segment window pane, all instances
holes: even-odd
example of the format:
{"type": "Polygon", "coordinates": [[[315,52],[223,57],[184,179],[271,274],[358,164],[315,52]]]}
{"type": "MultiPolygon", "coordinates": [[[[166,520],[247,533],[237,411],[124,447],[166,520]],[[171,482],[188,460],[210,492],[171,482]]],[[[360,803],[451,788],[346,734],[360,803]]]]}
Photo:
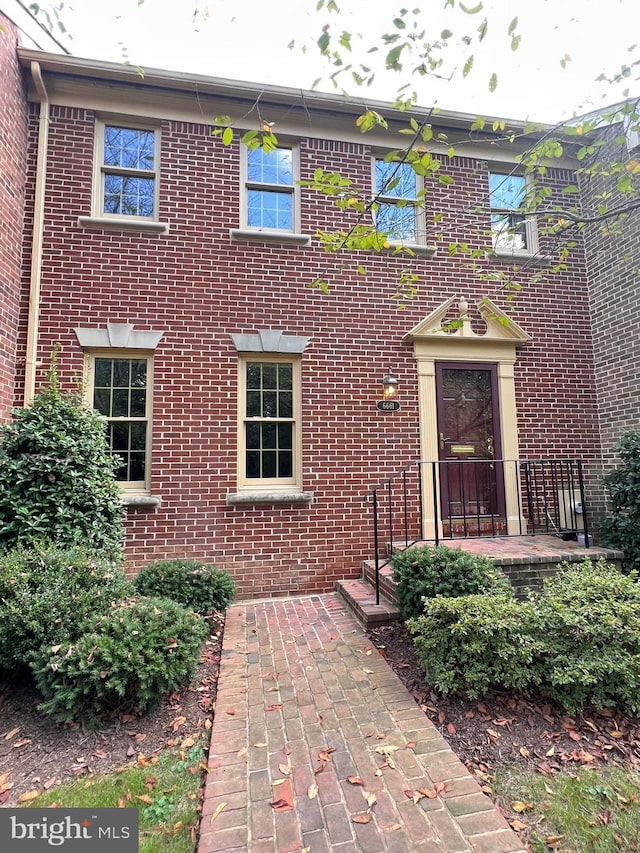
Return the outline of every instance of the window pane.
{"type": "Polygon", "coordinates": [[[291,390],[293,386],[293,370],[292,365],[287,364],[283,364],[278,366],[278,388],[285,390],[291,390]]]}
{"type": "Polygon", "coordinates": [[[130,405],[130,416],[135,417],[144,417],[146,413],[146,390],[144,389],[133,388],[131,392],[130,405]]]}
{"type": "Polygon", "coordinates": [[[389,236],[389,238],[399,240],[416,240],[416,222],[415,209],[413,205],[409,205],[401,207],[394,204],[386,204],[380,203],[375,215],[375,222],[377,230],[389,236]]]}
{"type": "Polygon", "coordinates": [[[261,377],[262,373],[261,369],[262,365],[260,363],[248,362],[247,365],[247,372],[246,377],[247,387],[252,389],[261,387],[261,377]]]}
{"type": "Polygon", "coordinates": [[[260,478],[261,475],[260,470],[260,453],[256,451],[250,451],[246,453],[246,474],[247,478],[254,479],[260,478]]]}
{"type": "Polygon", "coordinates": [[[293,418],[293,394],[290,392],[281,392],[279,395],[279,404],[278,417],[285,418],[293,418]]]}
{"type": "Polygon", "coordinates": [[[491,173],[489,177],[490,189],[491,207],[505,210],[515,210],[519,208],[523,200],[525,192],[525,178],[522,176],[491,173]]]}
{"type": "Polygon", "coordinates": [[[280,452],[278,456],[279,467],[278,474],[279,477],[293,477],[293,456],[292,452],[280,452]]]}
{"type": "Polygon", "coordinates": [[[95,387],[110,387],[112,383],[112,375],[113,361],[110,359],[95,359],[95,387]]]}
{"type": "Polygon", "coordinates": [[[119,215],[153,216],[154,210],[155,178],[134,177],[111,174],[106,174],[104,178],[105,183],[104,196],[104,213],[119,215]]]}
{"type": "Polygon", "coordinates": [[[246,428],[246,446],[251,449],[260,448],[261,444],[261,424],[257,423],[247,423],[246,428]]]}
{"type": "Polygon", "coordinates": [[[277,475],[277,455],[275,451],[265,451],[262,455],[262,477],[267,478],[275,478],[277,475]]]}
{"type": "Polygon", "coordinates": [[[515,214],[503,214],[505,215],[494,214],[491,218],[491,222],[493,245],[494,249],[501,250],[520,250],[528,248],[525,219],[523,216],[515,214]]]}
{"type": "Polygon", "coordinates": [[[122,451],[127,451],[129,448],[129,424],[123,423],[111,423],[111,449],[119,452],[122,451]]]}
{"type": "Polygon", "coordinates": [[[274,185],[293,186],[293,162],[292,149],[279,149],[268,152],[261,148],[247,151],[247,172],[249,181],[274,185]]]}
{"type": "Polygon", "coordinates": [[[376,178],[376,194],[404,199],[416,199],[416,175],[410,164],[393,162],[388,163],[377,159],[375,164],[376,178]]]}
{"type": "Polygon", "coordinates": [[[260,391],[247,391],[246,400],[246,415],[248,418],[253,417],[257,417],[261,415],[261,395],[260,391]]]}
{"type": "Polygon", "coordinates": [[[277,447],[276,438],[276,433],[277,425],[273,423],[262,423],[262,447],[265,448],[273,449],[277,447]]]}
{"type": "Polygon", "coordinates": [[[139,422],[130,424],[130,445],[132,450],[137,451],[144,451],[146,444],[146,424],[139,422]]]}
{"type": "Polygon", "coordinates": [[[289,423],[278,425],[278,447],[281,449],[287,449],[291,450],[293,447],[293,425],[289,423]]]}
{"type": "Polygon", "coordinates": [[[94,396],[93,407],[103,415],[108,416],[111,414],[111,395],[109,389],[94,389],[94,396]]]}
{"type": "Polygon", "coordinates": [[[128,480],[133,481],[143,481],[145,478],[145,454],[140,452],[130,453],[130,466],[128,480]]]}
{"type": "Polygon", "coordinates": [[[247,223],[249,227],[262,228],[270,228],[282,230],[292,230],[293,196],[289,193],[285,193],[254,190],[248,190],[248,216],[247,223]]]}
{"type": "Polygon", "coordinates": [[[130,411],[129,402],[130,402],[128,389],[114,389],[112,396],[112,406],[111,417],[126,417],[130,416],[130,411]]]}
{"type": "Polygon", "coordinates": [[[154,170],[154,161],[155,136],[154,131],[125,128],[113,126],[105,126],[104,162],[105,166],[114,166],[125,168],[154,170]]]}
{"type": "Polygon", "coordinates": [[[262,386],[266,389],[277,389],[277,374],[278,366],[273,363],[264,363],[262,366],[262,386]]]}

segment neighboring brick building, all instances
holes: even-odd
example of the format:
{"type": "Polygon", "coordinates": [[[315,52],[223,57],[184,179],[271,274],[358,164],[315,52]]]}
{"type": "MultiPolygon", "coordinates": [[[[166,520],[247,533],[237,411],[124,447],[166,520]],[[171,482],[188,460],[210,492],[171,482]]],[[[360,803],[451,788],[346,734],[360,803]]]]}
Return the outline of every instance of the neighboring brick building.
{"type": "MultiPolygon", "coordinates": [[[[320,168],[349,176],[362,197],[377,194],[392,168],[381,159],[405,137],[383,132],[360,135],[354,123],[363,105],[334,96],[147,70],[142,78],[133,68],[20,49],[21,79],[10,44],[5,41],[2,68],[16,126],[9,158],[15,185],[26,161],[26,199],[11,191],[0,199],[2,228],[10,233],[10,247],[2,261],[3,323],[10,342],[1,378],[6,396],[14,378],[18,406],[44,381],[53,345],[62,343],[59,365],[63,385],[71,387],[83,376],[87,397],[108,419],[112,445],[125,461],[119,474],[128,508],[127,557],[130,567],[173,555],[202,558],[233,573],[242,596],[327,590],[339,578],[356,575],[371,550],[371,489],[410,462],[477,453],[485,459],[580,457],[585,465],[588,494],[597,495],[602,456],[587,276],[583,252],[574,253],[569,269],[523,289],[511,314],[491,273],[510,267],[515,280],[527,281],[531,267],[545,263],[545,242],[525,220],[515,238],[500,231],[524,179],[508,177],[529,138],[512,145],[496,134],[469,135],[469,117],[440,112],[435,130],[463,143],[464,156],[448,157],[446,145],[432,144],[432,154],[453,184],[425,179],[428,203],[423,215],[411,203],[419,190],[414,173],[399,169],[400,183],[383,195],[379,219],[412,253],[357,251],[326,254],[315,234],[358,225],[358,214],[299,184],[320,168]],[[272,155],[211,135],[215,116],[229,115],[242,131],[273,122],[280,148],[272,155]],[[382,378],[390,369],[400,382],[399,411],[379,411],[382,378]],[[392,294],[405,268],[418,277],[418,295],[400,311],[392,294]],[[24,232],[21,300],[16,293],[20,232],[24,232]],[[433,331],[453,317],[464,321],[456,334],[433,331]],[[474,255],[446,251],[452,241],[465,241],[474,255]],[[328,294],[309,285],[317,276],[328,281],[328,294]],[[28,86],[28,121],[25,125],[23,86],[28,86]]],[[[496,510],[475,479],[475,515],[500,514],[505,531],[517,524],[519,498],[508,484],[496,510]]],[[[555,195],[573,178],[571,161],[549,169],[544,180],[555,195]]],[[[455,516],[457,502],[469,500],[450,484],[441,497],[455,516]]],[[[375,104],[397,130],[408,116],[375,104]]],[[[427,532],[440,523],[427,496],[424,511],[427,532]]]]}

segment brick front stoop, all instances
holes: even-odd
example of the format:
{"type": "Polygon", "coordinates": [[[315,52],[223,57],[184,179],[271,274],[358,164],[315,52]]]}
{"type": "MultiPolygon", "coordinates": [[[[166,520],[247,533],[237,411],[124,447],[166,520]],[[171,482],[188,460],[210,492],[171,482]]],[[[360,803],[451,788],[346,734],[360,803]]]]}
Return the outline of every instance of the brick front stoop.
{"type": "Polygon", "coordinates": [[[198,853],[245,851],[252,853],[318,853],[335,852],[444,853],[525,853],[524,846],[384,660],[338,595],[326,594],[238,603],[227,610],[215,716],[212,731],[198,853]],[[414,802],[405,792],[425,788],[433,791],[438,782],[446,786],[438,796],[414,802]],[[354,822],[353,817],[366,814],[369,808],[363,793],[375,793],[369,823],[354,822]],[[363,785],[346,781],[358,776],[363,785]]]}

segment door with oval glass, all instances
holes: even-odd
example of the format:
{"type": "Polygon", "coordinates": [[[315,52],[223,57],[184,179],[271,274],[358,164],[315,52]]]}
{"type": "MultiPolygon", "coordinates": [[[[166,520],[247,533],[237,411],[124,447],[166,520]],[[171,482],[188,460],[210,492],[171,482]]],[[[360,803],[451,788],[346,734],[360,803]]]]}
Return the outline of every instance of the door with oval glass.
{"type": "Polygon", "coordinates": [[[479,535],[484,532],[500,532],[504,525],[504,489],[501,457],[500,424],[497,366],[493,364],[473,363],[436,363],[437,416],[439,435],[439,477],[442,521],[445,534],[479,535]]]}

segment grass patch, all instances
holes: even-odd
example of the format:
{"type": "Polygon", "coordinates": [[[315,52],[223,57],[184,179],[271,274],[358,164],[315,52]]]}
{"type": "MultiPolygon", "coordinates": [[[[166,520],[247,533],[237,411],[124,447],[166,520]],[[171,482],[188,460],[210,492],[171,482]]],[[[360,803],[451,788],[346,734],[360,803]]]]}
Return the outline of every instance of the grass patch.
{"type": "Polygon", "coordinates": [[[140,853],[193,853],[200,819],[197,810],[198,796],[204,759],[202,747],[196,744],[187,751],[168,750],[148,760],[140,759],[134,764],[108,774],[83,777],[44,792],[25,806],[40,808],[56,805],[63,808],[139,808],[140,853]]]}
{"type": "Polygon", "coordinates": [[[530,843],[533,853],[547,853],[551,850],[573,853],[616,853],[620,851],[640,851],[640,773],[630,768],[615,766],[604,766],[593,769],[580,769],[575,772],[559,771],[549,778],[528,769],[514,766],[504,773],[497,773],[492,782],[493,791],[507,811],[515,813],[511,821],[515,829],[525,829],[525,825],[531,829],[530,843]]]}

